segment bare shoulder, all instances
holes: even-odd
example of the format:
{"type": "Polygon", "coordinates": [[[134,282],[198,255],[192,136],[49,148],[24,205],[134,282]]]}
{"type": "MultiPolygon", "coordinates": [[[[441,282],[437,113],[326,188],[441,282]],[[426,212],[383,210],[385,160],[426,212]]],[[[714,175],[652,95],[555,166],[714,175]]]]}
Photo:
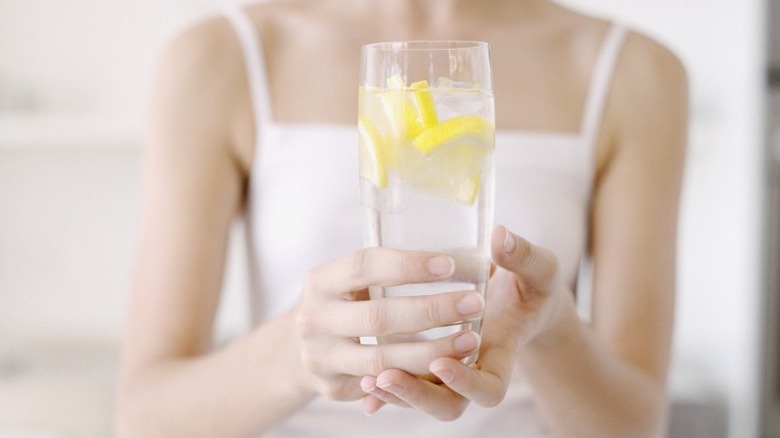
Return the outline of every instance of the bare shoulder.
{"type": "MultiPolygon", "coordinates": [[[[601,131],[598,143],[598,167],[601,174],[607,170],[617,152],[631,150],[631,154],[623,155],[637,158],[636,163],[647,163],[647,154],[655,154],[678,157],[685,146],[688,116],[688,82],[686,70],[681,59],[674,51],[654,37],[629,27],[619,53],[613,74],[608,98],[604,110],[601,131]]],[[[593,67],[592,63],[603,44],[608,31],[616,23],[612,20],[561,7],[561,21],[571,33],[573,44],[581,49],[573,52],[583,56],[583,74],[589,77],[593,67]]]]}
{"type": "MultiPolygon", "coordinates": [[[[163,51],[159,61],[160,69],[160,74],[172,74],[186,85],[205,84],[216,86],[221,82],[223,86],[228,86],[237,73],[241,72],[241,50],[232,27],[225,18],[217,16],[195,23],[183,30],[170,41],[163,51]]],[[[193,91],[204,88],[192,86],[193,91]]]]}
{"type": "Polygon", "coordinates": [[[190,151],[197,145],[202,145],[205,153],[220,153],[220,149],[234,156],[246,171],[251,155],[251,135],[244,135],[239,127],[244,125],[249,106],[243,55],[234,29],[225,17],[215,16],[194,23],[181,31],[168,42],[159,56],[151,100],[152,117],[150,121],[152,134],[161,134],[167,139],[187,133],[201,139],[197,142],[169,141],[160,142],[171,147],[187,147],[190,151]]]}
{"type": "Polygon", "coordinates": [[[600,160],[602,172],[621,163],[634,178],[652,179],[656,186],[661,187],[660,180],[666,181],[670,193],[677,190],[687,142],[689,111],[689,95],[687,74],[682,61],[672,50],[653,38],[639,32],[629,31],[615,68],[613,82],[604,116],[603,133],[600,144],[600,156],[618,158],[614,160],[600,160]]]}
{"type": "Polygon", "coordinates": [[[687,75],[682,60],[669,48],[655,39],[645,34],[635,31],[629,31],[626,39],[624,48],[618,68],[622,70],[617,73],[623,76],[650,82],[650,85],[663,85],[680,87],[687,84],[687,75]]]}
{"type": "Polygon", "coordinates": [[[615,69],[612,94],[612,116],[623,130],[631,130],[638,135],[646,134],[648,130],[655,130],[656,134],[661,130],[671,133],[680,133],[686,129],[688,105],[688,84],[687,73],[682,61],[671,49],[648,35],[634,31],[629,31],[615,69]]]}
{"type": "MultiPolygon", "coordinates": [[[[616,81],[623,77],[628,77],[634,81],[638,79],[686,82],[686,74],[683,64],[678,56],[667,46],[647,34],[629,28],[620,56],[616,81]]],[[[600,47],[608,29],[616,23],[610,19],[588,14],[558,5],[560,21],[567,24],[576,39],[600,47]]]]}

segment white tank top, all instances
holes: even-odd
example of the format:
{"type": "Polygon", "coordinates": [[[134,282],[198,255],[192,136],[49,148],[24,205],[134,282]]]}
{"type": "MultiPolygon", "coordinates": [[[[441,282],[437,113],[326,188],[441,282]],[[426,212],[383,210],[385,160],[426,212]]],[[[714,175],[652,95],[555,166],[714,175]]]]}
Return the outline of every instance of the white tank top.
{"type": "MultiPolygon", "coordinates": [[[[227,16],[237,34],[243,50],[254,112],[257,135],[248,196],[247,217],[251,317],[253,326],[278,315],[297,303],[304,274],[314,266],[348,254],[361,247],[358,183],[357,130],[355,125],[281,123],[274,120],[262,44],[257,30],[241,8],[230,8],[227,16]]],[[[553,250],[559,259],[561,274],[575,288],[581,260],[585,254],[588,229],[588,214],[595,168],[595,141],[612,74],[625,34],[625,28],[613,24],[605,38],[596,62],[579,132],[534,132],[498,129],[496,136],[496,221],[533,242],[553,250]]],[[[515,373],[504,401],[498,407],[487,409],[472,404],[459,420],[451,422],[440,422],[408,409],[387,406],[369,418],[362,413],[360,402],[334,402],[321,397],[265,435],[273,437],[395,437],[399,436],[444,437],[505,437],[521,433],[525,437],[546,436],[546,431],[536,412],[530,393],[518,368],[515,373]]],[[[578,301],[588,303],[588,299],[578,292],[578,301]]]]}

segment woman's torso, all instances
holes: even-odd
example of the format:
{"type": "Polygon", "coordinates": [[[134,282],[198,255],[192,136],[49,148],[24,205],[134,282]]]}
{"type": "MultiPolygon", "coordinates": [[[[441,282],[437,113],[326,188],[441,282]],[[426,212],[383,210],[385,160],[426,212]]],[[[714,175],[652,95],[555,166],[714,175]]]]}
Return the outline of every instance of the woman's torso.
{"type": "MultiPolygon", "coordinates": [[[[565,13],[548,19],[556,25],[530,26],[520,31],[502,23],[491,30],[468,31],[468,25],[450,35],[401,28],[395,35],[391,26],[380,20],[365,31],[353,31],[360,22],[360,10],[322,20],[331,10],[325,7],[318,19],[310,18],[313,12],[295,2],[268,2],[248,9],[249,23],[260,43],[261,80],[253,79],[259,96],[246,112],[249,128],[243,156],[251,157],[247,207],[254,324],[272,317],[295,305],[305,271],[323,262],[350,253],[361,246],[358,197],[356,116],[359,45],[380,40],[450,38],[489,40],[494,67],[497,123],[496,152],[496,220],[537,244],[552,249],[560,259],[563,276],[574,287],[588,236],[588,209],[594,177],[604,154],[595,143],[611,65],[597,66],[603,43],[611,28],[607,23],[565,13]]],[[[518,371],[502,406],[488,410],[472,406],[459,421],[444,424],[407,410],[387,407],[374,417],[366,419],[358,405],[319,399],[271,433],[275,436],[307,436],[331,430],[344,437],[346,427],[356,436],[404,435],[453,436],[503,436],[522,429],[529,437],[545,433],[529,394],[518,371]]]]}

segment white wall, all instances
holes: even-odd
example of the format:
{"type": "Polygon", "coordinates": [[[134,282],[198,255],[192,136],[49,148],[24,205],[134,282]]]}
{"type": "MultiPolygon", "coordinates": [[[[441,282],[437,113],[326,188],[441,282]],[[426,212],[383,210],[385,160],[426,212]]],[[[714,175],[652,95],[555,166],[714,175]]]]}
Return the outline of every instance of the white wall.
{"type": "Polygon", "coordinates": [[[139,117],[146,100],[147,82],[161,44],[173,33],[194,19],[217,8],[223,0],[171,0],[165,1],[143,0],[73,0],[52,2],[47,0],[3,0],[0,6],[0,94],[12,94],[15,100],[26,101],[25,105],[52,112],[68,112],[109,113],[119,116],[139,117]]]}
{"type": "MultiPolygon", "coordinates": [[[[16,335],[118,337],[131,263],[137,217],[139,146],[149,79],[160,47],[168,37],[190,21],[220,6],[220,0],[76,0],[53,2],[46,0],[3,0],[0,4],[0,341],[16,335]]],[[[763,127],[763,2],[756,0],[565,0],[570,4],[614,16],[661,39],[681,56],[689,69],[693,95],[693,120],[681,225],[679,297],[673,383],[680,390],[722,398],[729,408],[730,437],[755,437],[759,288],[760,162],[763,127]]],[[[229,313],[236,314],[242,310],[234,303],[229,313]]]]}
{"type": "Polygon", "coordinates": [[[137,226],[140,173],[140,149],[149,84],[160,50],[171,36],[199,17],[217,10],[220,0],[172,0],[161,2],[150,0],[73,0],[65,2],[42,0],[5,0],[0,3],[0,338],[21,335],[42,337],[59,336],[72,337],[89,336],[116,339],[120,333],[137,226]]]}

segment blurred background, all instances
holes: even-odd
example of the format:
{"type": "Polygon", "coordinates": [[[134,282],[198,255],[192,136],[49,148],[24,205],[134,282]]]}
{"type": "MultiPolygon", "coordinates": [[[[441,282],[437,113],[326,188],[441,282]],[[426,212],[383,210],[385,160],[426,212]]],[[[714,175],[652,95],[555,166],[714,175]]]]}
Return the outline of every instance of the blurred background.
{"type": "MultiPolygon", "coordinates": [[[[218,12],[226,0],[1,0],[0,5],[0,437],[109,437],[117,357],[137,230],[139,207],[140,153],[150,78],[160,51],[169,38],[196,19],[218,12]]],[[[780,234],[775,229],[780,221],[779,174],[780,148],[776,147],[774,123],[780,119],[780,38],[780,8],[777,0],[564,0],[577,8],[615,18],[658,39],[676,51],[687,65],[692,87],[692,123],[681,220],[678,311],[671,384],[674,401],[670,437],[780,437],[780,409],[778,309],[780,234]]],[[[241,247],[231,247],[226,298],[220,310],[220,336],[229,336],[243,327],[241,247]]]]}

